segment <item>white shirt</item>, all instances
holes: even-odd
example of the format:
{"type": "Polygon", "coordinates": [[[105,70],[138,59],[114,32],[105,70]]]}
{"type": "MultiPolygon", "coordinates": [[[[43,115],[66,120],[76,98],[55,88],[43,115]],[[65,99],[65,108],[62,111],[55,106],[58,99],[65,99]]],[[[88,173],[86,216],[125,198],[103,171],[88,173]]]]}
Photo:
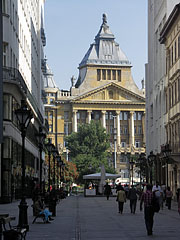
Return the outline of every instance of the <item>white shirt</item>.
{"type": "Polygon", "coordinates": [[[161,191],[162,192],[161,188],[158,184],[158,186],[154,185],[152,189],[152,192],[155,192],[155,196],[158,197],[162,196],[161,195],[161,191]]]}

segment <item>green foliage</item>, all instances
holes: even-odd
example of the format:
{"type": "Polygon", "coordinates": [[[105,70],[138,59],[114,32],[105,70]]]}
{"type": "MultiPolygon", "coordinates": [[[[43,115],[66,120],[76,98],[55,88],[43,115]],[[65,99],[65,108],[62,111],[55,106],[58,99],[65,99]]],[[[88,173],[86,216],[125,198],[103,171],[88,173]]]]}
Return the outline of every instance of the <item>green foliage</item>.
{"type": "MultiPolygon", "coordinates": [[[[78,129],[77,133],[74,132],[70,135],[65,138],[65,140],[67,143],[67,148],[68,148],[70,152],[70,156],[72,160],[76,165],[79,173],[79,178],[81,179],[83,175],[90,173],[95,173],[93,172],[99,171],[99,168],[101,165],[103,163],[107,171],[108,167],[108,153],[107,151],[110,147],[109,139],[109,135],[107,134],[105,129],[101,126],[100,122],[91,121],[91,123],[89,124],[81,124],[78,129]]],[[[108,170],[112,171],[112,169],[108,170]]]]}

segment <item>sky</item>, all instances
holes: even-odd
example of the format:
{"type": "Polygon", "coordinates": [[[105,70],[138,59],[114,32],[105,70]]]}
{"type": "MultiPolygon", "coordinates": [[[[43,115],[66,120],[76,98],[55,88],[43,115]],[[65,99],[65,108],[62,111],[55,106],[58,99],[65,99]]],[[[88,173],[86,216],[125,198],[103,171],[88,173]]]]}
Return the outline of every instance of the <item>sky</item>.
{"type": "Polygon", "coordinates": [[[46,0],[45,5],[45,24],[46,42],[45,53],[47,60],[47,62],[54,75],[54,79],[56,84],[59,89],[69,90],[71,83],[70,79],[73,75],[77,80],[79,72],[78,67],[81,61],[88,50],[100,28],[102,21],[102,14],[107,13],[107,22],[111,31],[114,35],[116,41],[131,63],[132,65],[132,75],[135,82],[140,89],[141,87],[141,81],[145,76],[145,64],[147,61],[147,0],[46,0]]]}

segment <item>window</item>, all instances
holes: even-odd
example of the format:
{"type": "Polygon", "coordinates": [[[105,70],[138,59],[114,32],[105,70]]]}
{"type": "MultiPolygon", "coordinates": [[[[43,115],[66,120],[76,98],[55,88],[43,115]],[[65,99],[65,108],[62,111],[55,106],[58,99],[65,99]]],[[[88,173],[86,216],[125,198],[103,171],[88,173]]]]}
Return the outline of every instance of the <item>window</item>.
{"type": "Polygon", "coordinates": [[[106,80],[106,70],[103,69],[102,72],[102,79],[105,80],[106,80]]]}
{"type": "Polygon", "coordinates": [[[176,57],[177,57],[176,53],[177,49],[176,45],[176,41],[175,40],[174,47],[174,57],[176,62],[176,57]]]}
{"type": "Polygon", "coordinates": [[[124,134],[128,134],[128,127],[126,126],[124,126],[124,134]]]}
{"type": "Polygon", "coordinates": [[[6,0],[3,0],[2,3],[2,13],[7,13],[6,10],[6,0]]]}
{"type": "Polygon", "coordinates": [[[142,120],[142,113],[140,112],[138,112],[138,116],[137,120],[142,120]]]}
{"type": "Polygon", "coordinates": [[[135,143],[135,147],[138,148],[140,147],[140,142],[136,140],[135,143]]]}
{"type": "Polygon", "coordinates": [[[53,112],[49,112],[49,119],[52,120],[53,118],[53,112]]]}
{"type": "Polygon", "coordinates": [[[123,140],[121,143],[121,147],[126,147],[126,142],[123,140]]]}
{"type": "Polygon", "coordinates": [[[50,104],[53,104],[54,103],[54,99],[52,98],[50,98],[50,104]]]}
{"type": "Polygon", "coordinates": [[[113,91],[109,91],[109,99],[113,99],[113,91]]]}
{"type": "Polygon", "coordinates": [[[53,130],[53,124],[49,124],[49,132],[51,132],[52,134],[53,130]]]}
{"type": "Polygon", "coordinates": [[[11,120],[12,118],[11,113],[12,113],[11,111],[12,99],[11,95],[9,95],[5,94],[3,97],[3,107],[4,105],[3,109],[4,113],[3,114],[3,118],[6,120],[11,120]]]}
{"type": "Polygon", "coordinates": [[[180,36],[178,36],[178,58],[180,58],[180,36]]]}
{"type": "Polygon", "coordinates": [[[116,80],[116,70],[112,70],[113,81],[114,80],[116,80]]]}
{"type": "Polygon", "coordinates": [[[134,134],[138,133],[137,132],[136,126],[134,126],[134,134]]]}
{"type": "Polygon", "coordinates": [[[67,121],[69,120],[69,113],[70,112],[66,111],[64,113],[64,120],[67,121]]]}
{"type": "Polygon", "coordinates": [[[124,112],[124,119],[122,120],[128,120],[128,112],[124,112]]]}
{"type": "Polygon", "coordinates": [[[117,71],[118,75],[118,81],[121,81],[121,70],[119,70],[117,71]]]}
{"type": "Polygon", "coordinates": [[[101,70],[99,69],[97,69],[97,80],[100,81],[101,79],[101,70]]]}
{"type": "Polygon", "coordinates": [[[108,80],[111,80],[111,70],[107,70],[107,76],[108,80]]]}
{"type": "Polygon", "coordinates": [[[80,112],[77,112],[77,118],[79,121],[80,117],[80,112]]]}
{"type": "Polygon", "coordinates": [[[7,53],[8,47],[8,43],[4,42],[3,43],[3,66],[7,66],[7,53]]]}
{"type": "Polygon", "coordinates": [[[138,134],[142,134],[142,126],[138,126],[138,134]]]}
{"type": "Polygon", "coordinates": [[[134,120],[137,120],[136,113],[135,111],[134,114],[134,120]]]}

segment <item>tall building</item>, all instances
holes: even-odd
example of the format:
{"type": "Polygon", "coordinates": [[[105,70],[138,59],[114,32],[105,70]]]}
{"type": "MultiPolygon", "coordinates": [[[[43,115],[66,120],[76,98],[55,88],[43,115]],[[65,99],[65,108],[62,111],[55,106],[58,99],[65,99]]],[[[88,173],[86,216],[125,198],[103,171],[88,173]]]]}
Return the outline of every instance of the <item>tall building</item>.
{"type": "MultiPolygon", "coordinates": [[[[171,116],[172,119],[169,118],[169,111],[175,111],[170,109],[168,93],[169,85],[168,81],[170,71],[167,67],[167,62],[166,60],[169,49],[168,45],[171,44],[172,48],[169,56],[172,62],[172,54],[174,59],[174,54],[177,54],[178,44],[174,46],[174,41],[177,41],[178,33],[171,34],[171,37],[165,36],[165,31],[167,34],[167,24],[168,26],[168,31],[173,31],[173,26],[171,30],[167,22],[172,13],[173,9],[180,1],[176,0],[169,1],[167,0],[149,0],[148,3],[148,62],[146,65],[146,135],[148,136],[146,142],[146,151],[148,156],[151,151],[156,155],[156,179],[162,184],[167,184],[167,177],[168,179],[168,184],[172,187],[174,192],[177,187],[177,181],[180,183],[180,173],[177,178],[177,174],[171,169],[170,164],[166,164],[163,155],[163,148],[167,143],[173,151],[171,155],[173,160],[175,155],[173,144],[177,143],[179,138],[176,138],[174,134],[177,130],[173,124],[174,129],[171,133],[172,138],[170,139],[169,126],[169,122],[175,117],[174,112],[171,116]],[[159,41],[162,33],[164,36],[163,40],[159,41]],[[168,37],[169,44],[164,38],[168,37]],[[161,44],[166,42],[166,45],[161,44]],[[176,53],[171,52],[175,51],[176,53]]],[[[174,93],[178,90],[174,90],[177,86],[173,88],[171,97],[174,99],[178,96],[174,93]]],[[[173,60],[173,70],[175,65],[175,60],[173,60]]],[[[173,102],[174,107],[175,102],[173,102]]]]}
{"type": "Polygon", "coordinates": [[[39,130],[39,127],[44,127],[45,123],[44,118],[43,91],[43,81],[45,68],[44,51],[43,49],[46,43],[46,40],[44,30],[44,0],[30,0],[26,1],[22,0],[2,0],[3,26],[3,139],[0,169],[2,174],[1,178],[1,190],[0,195],[2,201],[10,201],[15,197],[19,197],[21,186],[21,152],[22,144],[20,128],[14,111],[19,108],[23,98],[27,103],[28,108],[33,112],[33,118],[27,130],[25,142],[25,157],[27,194],[30,194],[31,189],[29,188],[33,185],[33,181],[39,177],[39,153],[38,144],[36,136],[39,130]]]}
{"type": "Polygon", "coordinates": [[[49,124],[49,136],[58,147],[60,151],[65,153],[68,161],[68,152],[64,141],[64,137],[73,131],[78,132],[78,124],[88,123],[92,120],[97,121],[101,121],[102,125],[110,135],[110,139],[112,156],[109,160],[111,165],[114,166],[117,172],[121,172],[122,180],[129,181],[129,172],[130,166],[129,162],[131,155],[138,155],[142,152],[145,152],[145,100],[144,96],[145,92],[144,86],[140,91],[133,80],[131,73],[131,69],[132,65],[115,40],[115,37],[108,26],[106,14],[103,14],[103,19],[99,31],[95,37],[95,41],[91,45],[84,57],[79,65],[79,76],[77,81],[74,76],[71,79],[71,86],[70,91],[60,90],[52,83],[52,74],[48,75],[50,84],[45,86],[45,90],[47,94],[47,103],[45,106],[45,111],[49,124]]]}

